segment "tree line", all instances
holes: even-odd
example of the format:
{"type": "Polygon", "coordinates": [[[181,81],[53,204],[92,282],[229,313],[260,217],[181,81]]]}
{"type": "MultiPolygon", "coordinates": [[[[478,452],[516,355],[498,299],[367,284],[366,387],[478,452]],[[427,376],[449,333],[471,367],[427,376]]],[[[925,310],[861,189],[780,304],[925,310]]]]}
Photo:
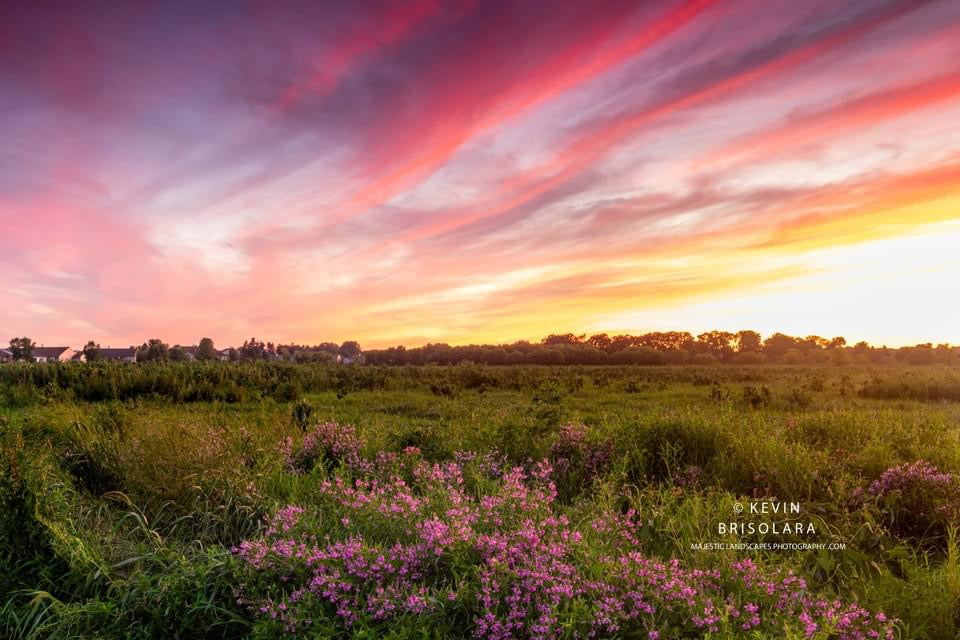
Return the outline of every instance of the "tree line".
{"type": "Polygon", "coordinates": [[[399,365],[475,363],[497,365],[522,364],[639,365],[726,364],[897,364],[960,364],[958,349],[948,344],[933,345],[929,343],[903,348],[874,347],[863,341],[849,347],[844,337],[825,338],[813,335],[800,338],[777,332],[766,338],[756,331],[743,330],[738,332],[710,331],[695,335],[683,331],[652,332],[639,335],[602,333],[591,335],[551,334],[538,343],[520,341],[509,344],[452,346],[445,344],[430,344],[414,348],[399,346],[365,352],[366,363],[375,364],[399,365]]]}
{"type": "MultiPolygon", "coordinates": [[[[798,337],[777,332],[765,338],[759,333],[751,330],[731,332],[714,330],[695,335],[683,331],[651,332],[638,335],[597,333],[593,335],[551,334],[539,342],[519,341],[511,343],[452,346],[444,343],[432,343],[419,347],[398,346],[382,349],[363,350],[357,341],[325,342],[316,345],[278,344],[250,338],[239,347],[217,350],[212,339],[204,336],[196,346],[171,345],[158,338],[150,339],[138,347],[132,347],[137,362],[161,361],[218,360],[241,362],[274,360],[303,363],[335,363],[385,365],[457,364],[463,362],[494,365],[534,364],[621,365],[750,364],[953,364],[960,363],[960,350],[948,344],[925,343],[902,348],[875,347],[863,341],[850,346],[842,336],[827,338],[814,335],[798,337]]],[[[35,343],[27,337],[11,339],[9,351],[14,360],[31,360],[35,343]]],[[[100,345],[90,340],[82,349],[85,361],[94,362],[104,359],[100,345]]]]}

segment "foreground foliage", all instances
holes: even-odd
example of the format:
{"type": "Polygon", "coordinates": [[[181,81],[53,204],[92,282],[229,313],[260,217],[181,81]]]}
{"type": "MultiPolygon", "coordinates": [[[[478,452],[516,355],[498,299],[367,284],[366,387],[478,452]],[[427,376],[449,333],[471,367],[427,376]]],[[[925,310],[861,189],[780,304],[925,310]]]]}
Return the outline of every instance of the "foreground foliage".
{"type": "Polygon", "coordinates": [[[388,637],[849,638],[955,638],[960,630],[960,555],[956,545],[960,427],[957,404],[913,397],[914,378],[946,384],[953,372],[939,369],[562,368],[498,370],[465,367],[395,370],[375,388],[330,389],[282,401],[254,390],[242,402],[173,402],[165,395],[93,402],[78,401],[76,390],[44,391],[28,403],[0,406],[0,638],[388,637]],[[845,543],[845,550],[745,551],[695,549],[702,542],[805,541],[801,536],[719,535],[715,524],[733,514],[733,503],[754,500],[797,500],[817,526],[816,542],[845,543]],[[904,397],[873,397],[871,388],[895,389],[903,379],[904,397]]]}

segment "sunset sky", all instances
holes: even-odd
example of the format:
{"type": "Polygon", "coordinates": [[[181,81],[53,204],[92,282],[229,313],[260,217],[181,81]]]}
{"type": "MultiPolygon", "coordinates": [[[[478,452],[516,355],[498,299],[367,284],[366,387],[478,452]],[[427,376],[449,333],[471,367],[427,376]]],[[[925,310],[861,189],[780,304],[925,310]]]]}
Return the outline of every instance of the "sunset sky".
{"type": "Polygon", "coordinates": [[[222,347],[252,336],[280,342],[360,341],[364,347],[538,339],[546,334],[724,329],[825,335],[892,345],[960,341],[960,1],[926,1],[545,2],[470,0],[402,2],[170,2],[6,3],[0,23],[0,340],[27,334],[38,343],[128,345],[156,337],[189,345],[208,335],[222,347]]]}

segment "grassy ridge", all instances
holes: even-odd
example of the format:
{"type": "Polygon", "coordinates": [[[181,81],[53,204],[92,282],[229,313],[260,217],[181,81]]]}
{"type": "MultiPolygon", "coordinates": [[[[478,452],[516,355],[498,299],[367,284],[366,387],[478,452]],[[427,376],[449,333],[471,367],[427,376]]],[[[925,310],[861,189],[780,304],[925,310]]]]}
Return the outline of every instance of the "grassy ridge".
{"type": "MultiPolygon", "coordinates": [[[[960,630],[960,559],[937,494],[916,497],[909,512],[871,495],[868,488],[890,468],[923,460],[952,475],[960,472],[960,405],[952,402],[958,374],[950,368],[867,369],[771,367],[489,367],[355,368],[271,364],[231,366],[167,365],[152,367],[0,367],[0,430],[0,591],[7,593],[0,615],[0,637],[271,637],[277,630],[238,598],[237,588],[250,578],[230,548],[263,535],[263,520],[288,503],[323,513],[331,507],[316,488],[346,470],[321,464],[304,474],[286,467],[282,441],[301,447],[304,426],[326,421],[355,425],[365,459],[415,446],[427,462],[453,460],[456,451],[501,452],[513,466],[533,460],[566,461],[556,476],[556,512],[582,522],[609,508],[642,514],[641,549],[651,558],[679,558],[685,567],[718,570],[748,556],[765,570],[795,570],[813,590],[900,618],[898,633],[909,638],[955,638],[960,630]],[[717,534],[716,522],[730,517],[733,502],[764,497],[800,502],[818,525],[818,541],[847,543],[846,551],[706,552],[691,549],[691,543],[735,539],[717,534]],[[560,426],[572,423],[587,425],[574,444],[560,426]],[[586,460],[611,442],[601,466],[586,460]]],[[[399,618],[386,627],[356,627],[348,632],[331,616],[328,627],[343,635],[414,637],[417,619],[399,618]]],[[[470,609],[446,620],[466,635],[474,631],[470,609]]]]}

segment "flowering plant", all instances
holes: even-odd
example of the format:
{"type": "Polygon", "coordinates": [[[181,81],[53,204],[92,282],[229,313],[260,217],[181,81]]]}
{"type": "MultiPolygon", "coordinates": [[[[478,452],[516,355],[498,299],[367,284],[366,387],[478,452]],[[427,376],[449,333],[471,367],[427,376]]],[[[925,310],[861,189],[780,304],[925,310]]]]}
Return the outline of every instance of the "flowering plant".
{"type": "MultiPolygon", "coordinates": [[[[747,559],[713,571],[686,567],[677,559],[664,561],[644,555],[637,534],[641,526],[636,512],[600,512],[574,522],[558,502],[554,467],[547,461],[523,467],[498,468],[483,457],[461,451],[452,462],[430,463],[414,452],[406,452],[383,467],[361,460],[345,463],[332,478],[316,481],[316,509],[290,505],[275,512],[261,536],[243,542],[233,550],[240,562],[240,601],[258,611],[266,632],[307,633],[310,628],[382,634],[405,620],[438,628],[455,623],[449,634],[495,640],[611,637],[620,634],[653,639],[745,632],[857,640],[892,637],[892,621],[854,605],[815,596],[800,577],[788,572],[765,571],[747,559]]],[[[350,447],[347,456],[359,455],[359,447],[350,447]]]]}
{"type": "Polygon", "coordinates": [[[945,539],[948,526],[960,523],[960,485],[952,474],[942,471],[932,464],[922,460],[911,463],[899,465],[886,470],[868,486],[865,497],[872,499],[878,506],[887,524],[894,532],[903,537],[917,539],[945,539]]]}

